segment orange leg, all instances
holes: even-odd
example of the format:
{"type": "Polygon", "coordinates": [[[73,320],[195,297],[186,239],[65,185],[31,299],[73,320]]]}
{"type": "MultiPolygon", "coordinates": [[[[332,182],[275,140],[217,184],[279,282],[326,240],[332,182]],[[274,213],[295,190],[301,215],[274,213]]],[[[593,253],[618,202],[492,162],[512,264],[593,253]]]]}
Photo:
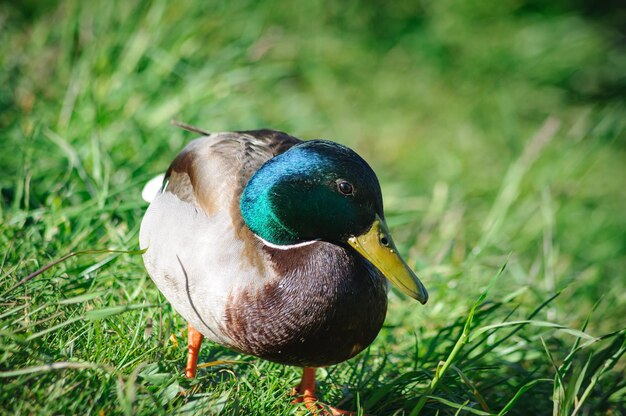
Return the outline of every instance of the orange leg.
{"type": "Polygon", "coordinates": [[[197,364],[199,353],[204,336],[198,331],[190,324],[188,324],[188,354],[187,363],[185,371],[185,376],[188,378],[195,378],[196,373],[197,369],[197,364]]]}
{"type": "Polygon", "coordinates": [[[303,367],[303,375],[300,384],[294,388],[292,394],[300,396],[292,401],[292,403],[304,403],[305,407],[314,415],[330,416],[351,415],[355,413],[338,409],[325,405],[319,404],[315,391],[315,368],[309,367],[303,367]]]}

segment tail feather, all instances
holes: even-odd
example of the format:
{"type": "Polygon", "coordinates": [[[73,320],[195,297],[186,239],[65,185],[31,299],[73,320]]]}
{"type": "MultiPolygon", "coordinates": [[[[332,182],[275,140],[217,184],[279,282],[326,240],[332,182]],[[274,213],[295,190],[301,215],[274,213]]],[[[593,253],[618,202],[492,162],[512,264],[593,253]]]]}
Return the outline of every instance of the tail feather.
{"type": "Polygon", "coordinates": [[[165,175],[163,174],[159,174],[147,182],[142,191],[142,199],[149,203],[153,200],[161,189],[165,175]]]}
{"type": "Polygon", "coordinates": [[[199,127],[194,126],[181,122],[177,120],[171,120],[171,124],[188,131],[196,133],[205,136],[209,136],[212,134],[211,133],[199,127]]]}

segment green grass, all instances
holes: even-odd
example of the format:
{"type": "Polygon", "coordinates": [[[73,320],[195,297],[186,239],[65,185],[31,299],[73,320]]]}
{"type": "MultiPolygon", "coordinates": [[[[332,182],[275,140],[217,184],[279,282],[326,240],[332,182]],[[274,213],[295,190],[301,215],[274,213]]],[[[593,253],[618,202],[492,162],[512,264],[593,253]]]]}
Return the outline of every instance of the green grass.
{"type": "Polygon", "coordinates": [[[272,415],[304,413],[289,401],[289,388],[298,382],[299,370],[259,360],[207,343],[203,348],[200,362],[227,361],[201,370],[196,381],[183,379],[185,324],[153,286],[137,253],[101,252],[74,256],[20,284],[29,274],[69,253],[84,250],[137,250],[138,229],[145,205],[139,197],[143,183],[162,171],[192,135],[168,124],[174,118],[215,131],[274,127],[304,138],[330,138],[353,147],[371,163],[381,179],[388,219],[397,243],[429,289],[431,300],[423,307],[392,290],[386,325],[370,348],[349,362],[319,371],[322,400],[371,415],[462,414],[625,414],[626,264],[626,107],[626,53],[619,45],[615,14],[590,17],[559,2],[523,1],[462,2],[322,3],[147,1],[80,2],[71,1],[0,4],[0,123],[2,143],[0,158],[0,414],[263,414],[272,415]],[[193,386],[195,393],[184,398],[177,393],[193,386]]]}

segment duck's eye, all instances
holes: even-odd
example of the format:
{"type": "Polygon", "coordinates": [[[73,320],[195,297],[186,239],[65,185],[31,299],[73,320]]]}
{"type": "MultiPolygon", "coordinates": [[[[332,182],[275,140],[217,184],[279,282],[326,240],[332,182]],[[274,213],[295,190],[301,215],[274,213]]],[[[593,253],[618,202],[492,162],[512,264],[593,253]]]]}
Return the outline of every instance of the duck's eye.
{"type": "Polygon", "coordinates": [[[345,195],[352,195],[354,192],[353,186],[348,182],[344,180],[338,180],[337,185],[339,192],[345,195]]]}

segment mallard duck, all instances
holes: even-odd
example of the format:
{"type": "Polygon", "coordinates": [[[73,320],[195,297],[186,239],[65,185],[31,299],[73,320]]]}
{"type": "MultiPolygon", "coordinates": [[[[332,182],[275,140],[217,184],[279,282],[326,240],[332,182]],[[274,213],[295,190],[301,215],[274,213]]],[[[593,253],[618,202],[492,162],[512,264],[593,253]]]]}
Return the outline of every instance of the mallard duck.
{"type": "Polygon", "coordinates": [[[385,222],[381,189],[374,171],[357,153],[345,146],[326,140],[304,141],[284,133],[271,130],[212,133],[186,126],[204,136],[189,143],[172,162],[157,194],[149,205],[141,224],[140,244],[146,269],[158,288],[175,309],[188,323],[188,357],[185,375],[195,377],[199,350],[203,338],[240,352],[283,364],[303,367],[303,378],[294,391],[311,411],[316,412],[315,368],[340,363],[364,350],[377,336],[386,315],[388,280],[412,298],[424,304],[429,296],[422,283],[399,255],[385,222]]]}

